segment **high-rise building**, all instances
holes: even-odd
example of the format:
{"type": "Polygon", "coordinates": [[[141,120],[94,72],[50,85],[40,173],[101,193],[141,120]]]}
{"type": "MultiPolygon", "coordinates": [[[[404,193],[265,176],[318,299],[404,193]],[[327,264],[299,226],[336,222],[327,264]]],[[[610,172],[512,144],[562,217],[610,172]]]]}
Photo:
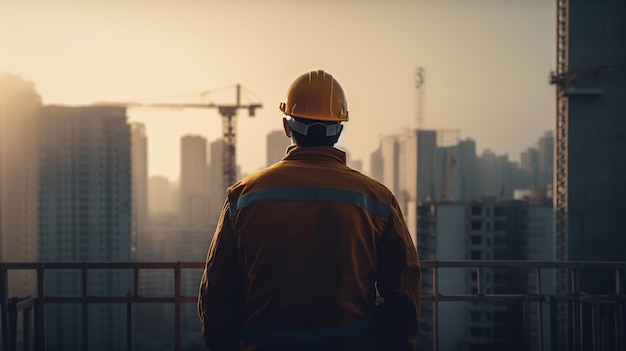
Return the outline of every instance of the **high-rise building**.
{"type": "Polygon", "coordinates": [[[406,191],[408,200],[418,203],[425,200],[433,195],[437,176],[436,165],[437,131],[433,130],[425,130],[417,129],[412,132],[405,141],[404,165],[404,187],[406,191]]]}
{"type": "MultiPolygon", "coordinates": [[[[434,223],[430,224],[429,229],[434,231],[433,233],[425,232],[420,232],[418,237],[429,237],[436,242],[430,245],[430,250],[427,254],[434,260],[465,260],[467,251],[467,236],[466,232],[467,220],[467,207],[466,203],[448,202],[442,202],[435,204],[434,202],[430,204],[434,209],[420,211],[420,222],[425,218],[434,217],[434,223]]],[[[450,351],[464,348],[461,346],[466,339],[467,321],[464,304],[454,303],[440,303],[437,308],[437,319],[439,336],[446,335],[438,340],[439,349],[443,351],[450,351]]],[[[444,294],[464,294],[467,288],[467,270],[443,270],[438,273],[438,291],[444,294]]],[[[427,278],[432,279],[432,274],[427,278]]]]}
{"type": "Polygon", "coordinates": [[[500,172],[498,166],[496,153],[486,148],[478,159],[478,195],[483,197],[488,196],[496,197],[500,194],[502,187],[502,181],[500,177],[500,172]]]}
{"type": "Polygon", "coordinates": [[[524,187],[537,187],[539,183],[539,149],[532,147],[530,147],[521,153],[520,158],[520,169],[522,173],[523,177],[524,187]]]}
{"type": "Polygon", "coordinates": [[[212,215],[213,223],[217,223],[218,218],[226,196],[226,189],[228,185],[224,184],[224,171],[223,167],[224,163],[224,151],[225,143],[223,139],[217,139],[210,143],[209,172],[209,179],[210,181],[209,192],[211,200],[209,213],[212,215]]]}
{"type": "Polygon", "coordinates": [[[291,143],[290,139],[285,136],[285,132],[282,130],[276,130],[267,134],[267,144],[266,165],[269,166],[281,160],[285,155],[286,149],[291,143]]]}
{"type": "MultiPolygon", "coordinates": [[[[409,205],[408,210],[410,211],[406,217],[408,224],[413,224],[407,219],[411,217],[414,224],[409,229],[417,249],[420,260],[425,261],[432,261],[436,260],[436,230],[435,225],[436,207],[434,202],[423,202],[418,205],[409,201],[409,205]],[[415,211],[415,213],[410,212],[415,211]]],[[[415,347],[416,350],[427,350],[432,349],[433,342],[435,337],[433,325],[435,322],[435,307],[434,302],[428,303],[422,303],[421,310],[420,328],[415,347]]],[[[430,269],[422,269],[422,293],[427,294],[433,291],[433,271],[430,269]]]]}
{"type": "Polygon", "coordinates": [[[383,177],[383,161],[380,147],[374,151],[370,155],[370,169],[369,176],[378,181],[382,183],[383,177]]]}
{"type": "Polygon", "coordinates": [[[398,136],[386,136],[381,139],[380,147],[382,160],[382,183],[398,197],[400,189],[399,179],[400,175],[400,142],[398,136]]]}
{"type": "MultiPolygon", "coordinates": [[[[132,192],[131,165],[131,138],[125,108],[96,106],[84,107],[44,106],[42,110],[41,149],[41,167],[39,262],[126,262],[131,260],[131,196],[132,192]]],[[[123,349],[126,343],[118,337],[125,334],[126,307],[113,305],[94,305],[89,307],[89,350],[123,349]]],[[[82,345],[81,309],[79,305],[54,305],[46,312],[47,348],[56,350],[85,349],[87,345],[82,345]]],[[[87,288],[90,295],[123,295],[132,290],[132,274],[115,270],[97,270],[89,272],[87,288]]],[[[46,273],[45,284],[46,293],[53,296],[80,296],[82,287],[81,272],[69,270],[57,270],[46,273]]]]}
{"type": "Polygon", "coordinates": [[[168,178],[156,175],[158,176],[150,176],[148,183],[148,191],[149,195],[148,210],[150,218],[159,216],[160,215],[177,213],[176,209],[180,207],[176,204],[179,200],[175,195],[173,185],[168,178]]]}
{"type": "Polygon", "coordinates": [[[538,172],[539,174],[537,187],[544,188],[553,183],[553,174],[554,152],[554,137],[552,131],[548,131],[539,139],[538,152],[538,172]]]}
{"type": "MultiPolygon", "coordinates": [[[[41,100],[32,83],[12,74],[1,74],[0,79],[0,262],[33,262],[37,261],[39,176],[39,144],[38,129],[40,125],[40,116],[41,100]]],[[[10,285],[9,296],[26,296],[36,293],[35,278],[33,272],[19,271],[10,271],[9,275],[10,285]]]]}
{"type": "Polygon", "coordinates": [[[132,191],[132,228],[131,237],[133,246],[132,250],[134,258],[141,258],[141,252],[148,244],[151,240],[148,236],[147,228],[148,224],[148,155],[146,129],[144,124],[135,122],[130,124],[131,131],[132,191]]]}
{"type": "Polygon", "coordinates": [[[457,165],[460,158],[458,145],[453,146],[437,147],[435,155],[435,165],[434,176],[435,174],[434,190],[435,200],[452,201],[459,201],[461,194],[460,169],[457,165]]]}
{"type": "MultiPolygon", "coordinates": [[[[590,261],[626,261],[626,231],[624,227],[624,214],[626,210],[626,183],[624,179],[626,172],[626,163],[622,159],[626,152],[626,67],[626,48],[624,44],[626,1],[604,1],[592,2],[581,0],[568,0],[567,51],[566,56],[568,72],[563,92],[567,100],[567,123],[557,125],[557,143],[566,142],[566,149],[558,149],[557,155],[566,157],[566,171],[557,169],[557,178],[566,179],[567,191],[565,196],[567,219],[567,259],[590,261]]],[[[612,277],[600,275],[595,272],[583,272],[580,282],[581,290],[590,293],[607,293],[615,291],[612,277]]],[[[622,281],[621,292],[626,288],[626,282],[622,281]]]]}
{"type": "Polygon", "coordinates": [[[497,155],[492,151],[487,148],[477,160],[478,191],[477,194],[478,197],[497,197],[501,198],[512,199],[515,189],[523,188],[527,187],[522,183],[518,165],[514,162],[510,162],[507,155],[497,155]]]}
{"type": "Polygon", "coordinates": [[[470,139],[460,140],[458,144],[458,160],[456,161],[459,172],[460,180],[460,201],[467,202],[476,199],[478,194],[477,189],[478,180],[477,175],[477,165],[476,144],[474,140],[470,139]]]}
{"type": "Polygon", "coordinates": [[[207,146],[206,139],[200,136],[192,135],[186,135],[181,138],[181,174],[180,178],[181,184],[180,193],[181,205],[181,217],[183,225],[187,228],[200,229],[204,229],[208,228],[210,224],[207,214],[210,210],[209,197],[209,189],[208,184],[209,178],[207,160],[207,146]]]}
{"type": "MultiPolygon", "coordinates": [[[[534,260],[545,261],[554,260],[553,210],[549,202],[543,201],[533,204],[526,200],[504,200],[491,198],[477,200],[470,203],[450,202],[434,203],[435,209],[428,210],[425,203],[420,214],[420,221],[425,223],[434,216],[434,225],[423,226],[425,231],[434,230],[436,240],[434,260],[534,260]]],[[[504,302],[461,303],[451,302],[439,302],[438,309],[439,350],[471,349],[486,350],[504,349],[511,350],[521,350],[524,344],[522,311],[516,303],[504,302]]],[[[534,272],[504,270],[496,268],[484,268],[480,279],[474,270],[440,270],[438,277],[438,292],[444,295],[476,293],[479,286],[483,294],[531,293],[536,288],[534,272]]],[[[546,272],[542,276],[541,287],[543,293],[555,293],[555,275],[546,272]]],[[[533,310],[527,319],[536,326],[532,330],[537,331],[537,311],[533,310]]],[[[544,339],[544,349],[550,345],[550,340],[544,339]]],[[[543,320],[544,329],[549,326],[548,320],[543,320]]],[[[543,316],[549,315],[548,310],[543,310],[543,316]]],[[[544,330],[544,335],[549,335],[548,330],[544,330]]],[[[433,253],[423,252],[427,256],[433,253]]],[[[420,233],[421,237],[428,234],[420,233]]]]}

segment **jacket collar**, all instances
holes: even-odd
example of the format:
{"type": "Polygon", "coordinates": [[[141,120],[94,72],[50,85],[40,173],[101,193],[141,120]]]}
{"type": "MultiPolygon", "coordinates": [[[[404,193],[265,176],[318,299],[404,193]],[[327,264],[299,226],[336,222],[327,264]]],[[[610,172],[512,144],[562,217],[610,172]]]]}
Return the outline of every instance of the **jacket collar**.
{"type": "Polygon", "coordinates": [[[343,151],[331,146],[302,147],[296,145],[292,145],[287,148],[286,154],[283,160],[296,160],[315,161],[338,162],[346,165],[346,153],[343,151]]]}

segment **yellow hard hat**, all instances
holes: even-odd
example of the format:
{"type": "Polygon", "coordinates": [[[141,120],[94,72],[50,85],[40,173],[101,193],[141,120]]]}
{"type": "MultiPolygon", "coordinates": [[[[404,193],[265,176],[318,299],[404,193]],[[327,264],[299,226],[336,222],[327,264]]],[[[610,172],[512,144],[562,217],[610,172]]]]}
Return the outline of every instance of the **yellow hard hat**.
{"type": "Polygon", "coordinates": [[[348,120],[347,100],[344,92],[340,84],[332,75],[321,70],[306,73],[298,77],[288,88],[285,101],[280,104],[280,111],[287,115],[294,117],[300,117],[313,120],[330,121],[342,122],[348,120]]]}

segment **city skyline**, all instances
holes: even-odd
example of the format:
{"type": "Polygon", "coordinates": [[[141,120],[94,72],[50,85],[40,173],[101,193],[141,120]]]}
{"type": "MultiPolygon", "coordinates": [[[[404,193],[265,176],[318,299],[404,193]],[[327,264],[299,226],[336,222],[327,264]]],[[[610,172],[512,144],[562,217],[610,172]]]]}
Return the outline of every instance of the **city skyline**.
{"type": "MultiPolygon", "coordinates": [[[[232,103],[241,83],[242,104],[262,103],[252,119],[244,109],[238,115],[236,179],[276,161],[285,145],[277,106],[287,85],[304,70],[323,69],[337,77],[347,91],[351,119],[337,146],[347,152],[347,165],[377,180],[392,191],[422,263],[422,311],[416,349],[498,348],[571,350],[624,345],[624,301],[626,262],[622,219],[625,203],[624,162],[615,162],[615,156],[626,152],[624,109],[626,46],[621,38],[625,28],[626,2],[476,0],[471,2],[422,0],[254,1],[250,0],[83,2],[76,0],[52,0],[48,2],[0,3],[0,259],[5,265],[0,279],[4,349],[34,343],[35,347],[111,349],[126,342],[127,348],[150,350],[167,345],[183,350],[203,348],[198,326],[195,294],[206,254],[224,204],[228,174],[227,141],[221,139],[222,121],[219,109],[127,109],[128,102],[232,103]],[[415,114],[419,96],[425,97],[425,123],[419,124],[415,114]],[[26,323],[7,323],[13,306],[26,323]],[[416,67],[425,67],[426,85],[420,85],[416,67]]],[[[237,232],[241,213],[230,218],[237,232]]]]}
{"type": "MultiPolygon", "coordinates": [[[[485,0],[468,3],[452,1],[439,2],[367,1],[358,5],[350,1],[320,3],[309,1],[287,2],[274,1],[194,2],[92,2],[54,1],[43,3],[3,3],[0,7],[0,72],[12,72],[34,83],[45,104],[86,105],[99,101],[129,101],[145,99],[198,99],[197,92],[212,91],[206,98],[219,103],[233,103],[235,96],[232,86],[240,83],[244,88],[244,100],[264,104],[253,119],[240,112],[237,133],[237,159],[246,174],[265,166],[264,148],[260,148],[268,132],[282,128],[277,106],[292,79],[307,70],[324,69],[337,77],[347,92],[351,119],[339,144],[355,159],[363,162],[363,169],[369,169],[369,155],[378,146],[382,135],[402,133],[415,127],[415,68],[425,67],[425,127],[429,129],[460,129],[464,136],[478,141],[477,150],[490,149],[515,161],[535,136],[554,127],[554,87],[549,85],[548,76],[554,66],[555,8],[551,2],[498,2],[485,0]],[[299,25],[304,14],[323,19],[320,27],[299,25]]],[[[149,174],[178,179],[179,139],[183,134],[199,134],[211,142],[221,136],[221,122],[216,110],[165,110],[129,109],[129,122],[144,122],[149,145],[149,174]]]]}

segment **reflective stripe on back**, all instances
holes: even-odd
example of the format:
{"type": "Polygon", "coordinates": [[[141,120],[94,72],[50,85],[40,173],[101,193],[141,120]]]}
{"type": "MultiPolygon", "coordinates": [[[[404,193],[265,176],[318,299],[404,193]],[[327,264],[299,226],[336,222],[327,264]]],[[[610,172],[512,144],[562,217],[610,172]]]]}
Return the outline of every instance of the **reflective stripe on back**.
{"type": "Polygon", "coordinates": [[[273,201],[325,201],[346,203],[358,206],[366,210],[374,215],[387,216],[390,211],[390,206],[383,202],[370,198],[363,194],[358,192],[343,189],[314,187],[305,187],[301,188],[269,188],[254,191],[243,195],[235,202],[230,203],[230,217],[236,216],[238,210],[259,203],[273,201]]]}

